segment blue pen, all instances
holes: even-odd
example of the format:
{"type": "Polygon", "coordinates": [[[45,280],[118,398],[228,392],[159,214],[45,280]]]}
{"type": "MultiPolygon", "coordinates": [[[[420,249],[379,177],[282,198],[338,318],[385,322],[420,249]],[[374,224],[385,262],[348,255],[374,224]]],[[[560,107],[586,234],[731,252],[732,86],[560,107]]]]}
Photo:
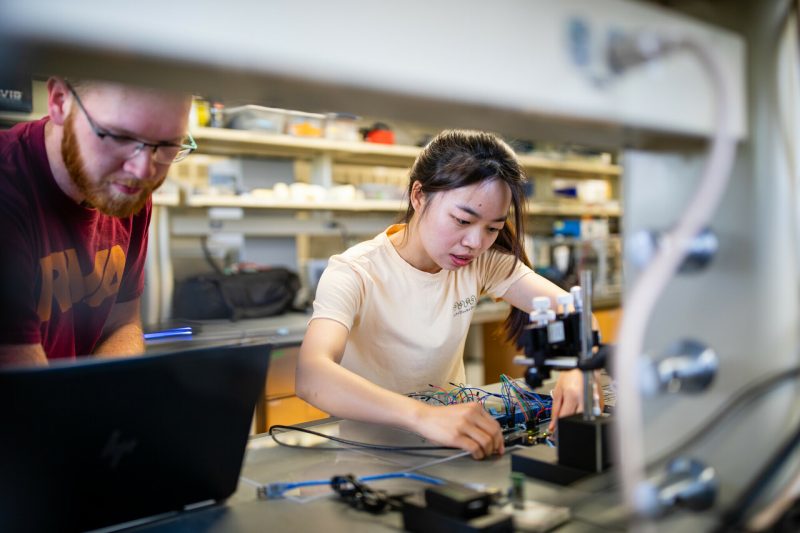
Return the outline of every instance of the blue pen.
{"type": "Polygon", "coordinates": [[[185,337],[193,335],[192,328],[187,326],[188,327],[181,327],[169,329],[161,331],[153,332],[144,334],[144,340],[151,340],[172,337],[185,337]]]}

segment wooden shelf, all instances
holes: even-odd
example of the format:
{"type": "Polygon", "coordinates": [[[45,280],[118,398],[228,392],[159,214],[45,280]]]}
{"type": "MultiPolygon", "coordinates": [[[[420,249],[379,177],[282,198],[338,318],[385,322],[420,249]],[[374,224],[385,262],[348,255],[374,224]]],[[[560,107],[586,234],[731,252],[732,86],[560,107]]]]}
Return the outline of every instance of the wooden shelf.
{"type": "MultiPolygon", "coordinates": [[[[400,212],[406,209],[406,202],[402,200],[358,200],[349,202],[333,201],[303,201],[281,200],[253,195],[243,195],[196,194],[187,196],[184,205],[190,207],[233,207],[284,210],[318,210],[368,212],[400,212]]],[[[528,215],[571,216],[608,216],[613,217],[620,216],[620,208],[616,201],[601,205],[581,205],[543,204],[535,202],[528,202],[528,215]]]]}
{"type": "Polygon", "coordinates": [[[588,216],[617,217],[621,216],[621,209],[618,202],[615,201],[602,204],[591,205],[583,204],[551,204],[541,203],[533,201],[527,204],[528,215],[559,216],[588,216]]]}
{"type": "Polygon", "coordinates": [[[361,200],[350,202],[324,201],[325,202],[305,201],[279,200],[252,195],[196,195],[188,195],[184,205],[192,207],[231,207],[254,208],[282,210],[319,210],[342,211],[363,211],[398,212],[405,209],[405,202],[398,200],[361,200]]]}
{"type": "Polygon", "coordinates": [[[410,165],[421,150],[416,147],[377,144],[373,143],[338,141],[320,138],[297,137],[286,135],[220,128],[194,128],[191,133],[198,145],[198,152],[225,155],[254,155],[293,158],[311,158],[329,153],[336,162],[347,163],[410,165]]]}
{"type": "MultiPolygon", "coordinates": [[[[191,133],[198,145],[198,153],[237,156],[247,155],[292,158],[312,158],[323,155],[330,155],[335,162],[346,164],[367,164],[397,166],[410,166],[422,149],[414,146],[390,145],[362,142],[339,141],[320,138],[309,138],[252,131],[203,127],[191,129],[191,133]]],[[[621,174],[621,166],[590,161],[568,161],[551,159],[532,155],[517,155],[520,164],[527,170],[562,172],[577,175],[615,177],[621,174]]],[[[0,120],[12,123],[33,120],[40,118],[39,114],[1,112],[0,120]]]]}
{"type": "MultiPolygon", "coordinates": [[[[329,154],[338,163],[398,165],[410,166],[421,150],[419,147],[358,142],[338,141],[320,138],[308,138],[277,134],[220,128],[194,128],[192,134],[198,144],[198,153],[204,153],[226,155],[253,155],[295,158],[309,158],[329,154]]],[[[620,176],[621,166],[588,161],[560,161],[537,156],[521,155],[517,157],[524,169],[560,171],[578,174],[609,176],[620,176]]]]}
{"type": "Polygon", "coordinates": [[[164,206],[171,207],[180,205],[180,195],[178,190],[157,190],[152,196],[152,202],[154,206],[164,206]]]}
{"type": "Polygon", "coordinates": [[[621,166],[591,161],[574,161],[550,159],[538,156],[524,155],[517,155],[518,159],[523,167],[527,169],[538,170],[545,170],[557,172],[567,172],[577,174],[583,174],[595,176],[611,176],[618,177],[621,173],[621,166]]]}

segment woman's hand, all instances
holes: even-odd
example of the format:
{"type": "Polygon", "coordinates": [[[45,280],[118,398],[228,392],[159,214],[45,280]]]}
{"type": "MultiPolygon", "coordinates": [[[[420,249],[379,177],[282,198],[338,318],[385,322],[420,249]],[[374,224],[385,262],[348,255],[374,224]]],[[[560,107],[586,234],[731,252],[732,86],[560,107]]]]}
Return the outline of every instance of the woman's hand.
{"type": "Polygon", "coordinates": [[[443,406],[433,406],[421,404],[414,426],[415,430],[429,440],[448,446],[460,448],[471,453],[473,458],[482,459],[496,453],[501,455],[504,451],[504,443],[501,429],[499,423],[486,412],[481,404],[476,402],[443,406]]]}
{"type": "MultiPolygon", "coordinates": [[[[551,420],[547,431],[552,434],[554,432],[558,418],[568,416],[583,411],[583,376],[581,370],[571,370],[569,371],[560,373],[556,386],[552,392],[552,403],[551,420]]],[[[603,396],[600,392],[596,373],[594,382],[595,392],[598,395],[600,408],[603,409],[603,396]]]]}

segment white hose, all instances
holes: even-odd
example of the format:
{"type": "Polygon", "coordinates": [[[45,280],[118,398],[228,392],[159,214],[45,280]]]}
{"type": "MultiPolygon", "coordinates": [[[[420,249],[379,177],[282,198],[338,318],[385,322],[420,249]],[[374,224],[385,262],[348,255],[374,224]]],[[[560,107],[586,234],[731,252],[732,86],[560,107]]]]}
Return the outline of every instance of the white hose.
{"type": "Polygon", "coordinates": [[[727,184],[735,153],[735,141],[730,133],[729,112],[731,102],[719,62],[703,45],[687,38],[665,43],[656,57],[679,50],[687,50],[694,54],[708,74],[713,88],[715,106],[714,131],[709,156],[697,192],[683,213],[674,229],[665,234],[652,261],[644,270],[634,284],[625,302],[619,331],[615,365],[618,391],[616,435],[619,456],[617,462],[623,484],[624,500],[629,510],[637,512],[637,492],[645,476],[644,432],[641,400],[638,385],[639,356],[643,353],[644,336],[648,322],[658,299],[686,256],[689,243],[708,223],[716,209],[727,184]]]}

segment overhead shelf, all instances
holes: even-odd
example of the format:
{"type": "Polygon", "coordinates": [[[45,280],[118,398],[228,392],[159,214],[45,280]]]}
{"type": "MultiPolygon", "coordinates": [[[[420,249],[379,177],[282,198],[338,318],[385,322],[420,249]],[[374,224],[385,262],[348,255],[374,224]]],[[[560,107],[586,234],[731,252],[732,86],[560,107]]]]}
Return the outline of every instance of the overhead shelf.
{"type": "MultiPolygon", "coordinates": [[[[248,155],[309,158],[329,154],[337,163],[390,165],[401,165],[410,166],[422,149],[418,147],[361,142],[339,141],[320,138],[295,137],[287,135],[221,128],[196,128],[191,131],[198,145],[198,152],[225,155],[248,155]]],[[[521,155],[517,158],[525,169],[544,170],[607,176],[618,176],[621,172],[621,166],[589,161],[562,161],[528,155],[521,155]]]]}
{"type": "Polygon", "coordinates": [[[194,128],[191,133],[198,145],[198,152],[225,155],[252,155],[294,158],[311,158],[329,153],[338,162],[348,163],[409,165],[419,153],[420,149],[416,147],[379,144],[375,143],[340,141],[320,138],[297,137],[288,135],[219,128],[194,128]]]}
{"type": "Polygon", "coordinates": [[[333,201],[311,201],[279,200],[252,195],[202,195],[197,194],[187,196],[185,205],[191,207],[230,207],[253,208],[284,210],[319,210],[342,211],[365,211],[398,212],[405,209],[406,204],[399,200],[361,200],[349,202],[333,201]]]}
{"type": "MultiPolygon", "coordinates": [[[[422,148],[412,146],[383,144],[363,142],[341,141],[319,138],[298,137],[287,135],[221,128],[192,128],[191,132],[198,145],[198,153],[234,156],[244,155],[310,159],[317,156],[330,155],[335,162],[345,164],[360,164],[410,166],[419,154],[422,148]]],[[[621,166],[591,161],[565,161],[530,155],[516,155],[520,163],[527,170],[562,172],[579,175],[615,177],[621,175],[621,166]]],[[[38,115],[20,113],[2,112],[0,116],[0,121],[12,124],[19,122],[38,119],[38,115]]]]}
{"type": "Polygon", "coordinates": [[[180,194],[178,190],[174,189],[167,189],[162,187],[161,189],[155,191],[152,195],[152,204],[156,206],[161,206],[172,207],[180,205],[180,194]]]}
{"type": "MultiPolygon", "coordinates": [[[[243,195],[193,194],[186,197],[184,205],[190,207],[232,207],[266,209],[283,210],[314,210],[371,212],[399,212],[406,210],[407,202],[400,200],[388,200],[368,199],[345,202],[339,201],[311,201],[281,200],[255,195],[243,195]]],[[[592,205],[576,204],[572,205],[556,204],[543,204],[535,202],[529,202],[527,206],[529,215],[572,216],[619,216],[621,211],[619,205],[615,202],[599,205],[592,205]]]]}
{"type": "Polygon", "coordinates": [[[581,204],[577,203],[563,204],[556,204],[542,203],[533,201],[527,204],[528,215],[558,216],[586,216],[617,217],[621,216],[622,211],[618,202],[614,201],[608,202],[601,204],[581,204]]]}

